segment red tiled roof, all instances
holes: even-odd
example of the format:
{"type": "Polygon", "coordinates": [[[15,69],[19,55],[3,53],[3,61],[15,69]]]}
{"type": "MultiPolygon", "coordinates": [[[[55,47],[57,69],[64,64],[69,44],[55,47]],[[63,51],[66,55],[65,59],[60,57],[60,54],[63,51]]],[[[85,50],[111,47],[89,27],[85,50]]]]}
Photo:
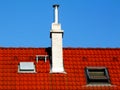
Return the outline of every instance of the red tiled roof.
{"type": "Polygon", "coordinates": [[[64,53],[64,63],[65,71],[68,73],[66,74],[50,74],[50,60],[48,59],[46,63],[43,61],[42,60],[37,63],[36,64],[35,57],[37,55],[49,55],[50,57],[50,48],[0,48],[0,90],[39,90],[43,89],[48,90],[120,90],[120,48],[65,48],[63,49],[64,53]],[[83,69],[88,66],[102,66],[107,67],[109,73],[110,79],[112,85],[110,86],[87,86],[86,78],[85,74],[85,70],[83,69]],[[38,72],[34,74],[26,73],[18,73],[18,63],[22,61],[32,61],[35,63],[36,67],[36,72],[38,72]]]}

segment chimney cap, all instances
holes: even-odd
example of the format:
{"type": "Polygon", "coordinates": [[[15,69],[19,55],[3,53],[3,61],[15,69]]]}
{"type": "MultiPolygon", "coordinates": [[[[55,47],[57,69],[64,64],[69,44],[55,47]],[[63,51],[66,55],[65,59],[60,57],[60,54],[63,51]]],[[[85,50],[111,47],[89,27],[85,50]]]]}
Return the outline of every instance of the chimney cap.
{"type": "Polygon", "coordinates": [[[59,5],[58,4],[54,4],[53,7],[59,7],[59,5]]]}

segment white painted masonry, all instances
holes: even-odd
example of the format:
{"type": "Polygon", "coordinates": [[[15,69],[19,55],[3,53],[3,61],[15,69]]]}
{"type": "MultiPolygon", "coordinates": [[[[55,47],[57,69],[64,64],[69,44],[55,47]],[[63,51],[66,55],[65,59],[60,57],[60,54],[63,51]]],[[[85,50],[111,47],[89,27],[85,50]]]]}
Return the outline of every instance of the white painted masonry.
{"type": "MultiPolygon", "coordinates": [[[[55,19],[55,22],[53,23],[52,24],[52,28],[50,32],[50,36],[51,40],[52,44],[51,42],[52,46],[52,63],[50,73],[65,73],[64,69],[63,58],[63,49],[62,42],[63,32],[65,31],[61,30],[61,26],[62,25],[58,24],[58,19],[55,19]]],[[[55,18],[57,17],[58,18],[57,15],[58,17],[58,12],[57,13],[56,11],[58,11],[58,7],[60,5],[53,5],[53,6],[55,9],[55,18]]]]}

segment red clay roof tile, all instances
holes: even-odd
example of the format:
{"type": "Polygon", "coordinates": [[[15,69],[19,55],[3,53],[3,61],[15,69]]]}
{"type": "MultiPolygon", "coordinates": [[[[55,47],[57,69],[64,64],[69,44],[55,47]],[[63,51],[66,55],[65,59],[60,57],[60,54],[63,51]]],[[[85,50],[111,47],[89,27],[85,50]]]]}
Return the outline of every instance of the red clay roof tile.
{"type": "Polygon", "coordinates": [[[37,62],[36,64],[35,56],[38,55],[49,55],[50,57],[50,48],[2,48],[1,46],[0,51],[0,90],[29,90],[27,89],[33,90],[37,90],[41,89],[50,90],[48,89],[55,90],[101,90],[119,90],[120,88],[120,78],[119,80],[120,74],[120,48],[64,48],[63,50],[64,62],[65,72],[66,70],[67,74],[50,74],[50,62],[49,58],[45,64],[44,60],[39,60],[38,64],[37,62]],[[110,77],[110,79],[112,86],[87,86],[85,71],[83,70],[88,66],[103,66],[108,68],[108,72],[110,77]],[[36,72],[38,72],[34,74],[26,73],[18,73],[18,63],[22,61],[32,61],[35,63],[36,67],[36,72]]]}

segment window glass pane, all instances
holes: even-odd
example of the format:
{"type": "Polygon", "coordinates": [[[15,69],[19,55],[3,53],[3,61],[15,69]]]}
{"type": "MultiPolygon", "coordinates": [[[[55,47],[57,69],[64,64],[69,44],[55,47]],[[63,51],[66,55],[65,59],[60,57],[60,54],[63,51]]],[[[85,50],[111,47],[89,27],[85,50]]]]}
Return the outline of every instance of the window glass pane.
{"type": "Polygon", "coordinates": [[[35,73],[35,67],[34,62],[20,62],[20,64],[18,66],[18,72],[21,73],[35,73]]]}

